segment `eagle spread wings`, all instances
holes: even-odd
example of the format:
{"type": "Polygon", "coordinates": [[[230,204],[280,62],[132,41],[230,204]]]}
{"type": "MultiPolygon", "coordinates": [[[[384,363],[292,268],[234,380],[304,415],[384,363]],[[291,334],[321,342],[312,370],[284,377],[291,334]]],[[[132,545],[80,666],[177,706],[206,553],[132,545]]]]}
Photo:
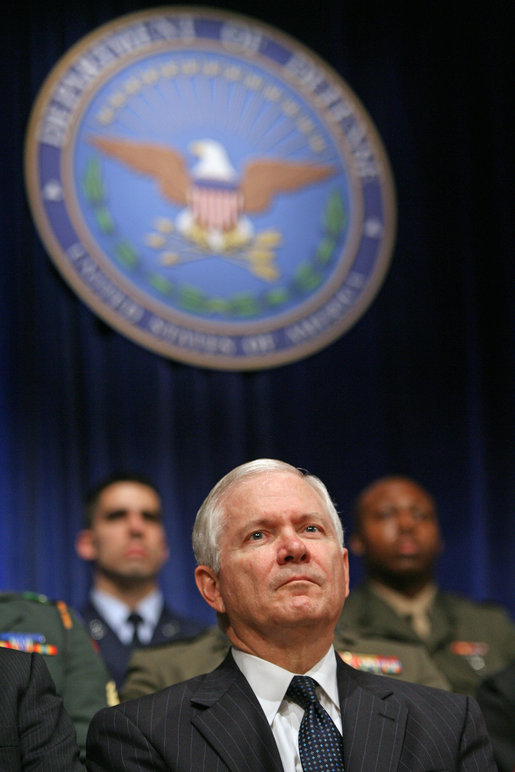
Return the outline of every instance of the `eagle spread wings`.
{"type": "Polygon", "coordinates": [[[212,140],[205,140],[193,143],[192,150],[201,160],[190,172],[183,156],[175,150],[167,146],[117,138],[93,137],[90,142],[105,154],[121,162],[136,172],[155,179],[163,195],[176,205],[188,206],[190,191],[196,182],[235,183],[241,196],[242,211],[248,214],[255,214],[266,210],[277,195],[295,191],[301,188],[322,181],[336,172],[333,166],[310,163],[291,162],[278,159],[255,159],[247,163],[239,180],[222,145],[212,140]]]}

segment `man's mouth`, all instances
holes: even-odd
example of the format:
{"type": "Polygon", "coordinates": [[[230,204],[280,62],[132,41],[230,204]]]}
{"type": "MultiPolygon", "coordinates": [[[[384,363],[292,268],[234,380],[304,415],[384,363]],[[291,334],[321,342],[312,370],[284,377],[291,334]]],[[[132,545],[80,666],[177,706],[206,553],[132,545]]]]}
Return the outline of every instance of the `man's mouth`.
{"type": "Polygon", "coordinates": [[[404,556],[410,556],[419,554],[420,550],[418,543],[412,540],[405,540],[399,542],[396,546],[397,554],[404,556]]]}
{"type": "Polygon", "coordinates": [[[145,552],[144,548],[138,547],[131,547],[125,553],[126,557],[133,558],[140,558],[145,557],[146,552],[145,552]]]}
{"type": "Polygon", "coordinates": [[[315,577],[303,574],[304,575],[294,575],[282,581],[279,585],[279,587],[282,587],[297,583],[321,584],[315,577]]]}

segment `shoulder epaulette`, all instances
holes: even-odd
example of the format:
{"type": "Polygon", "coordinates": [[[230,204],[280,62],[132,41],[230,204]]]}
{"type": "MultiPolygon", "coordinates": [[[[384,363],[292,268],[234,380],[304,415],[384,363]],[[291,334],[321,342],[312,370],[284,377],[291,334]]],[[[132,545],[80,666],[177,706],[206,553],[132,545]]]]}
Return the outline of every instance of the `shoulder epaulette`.
{"type": "Polygon", "coordinates": [[[9,602],[19,600],[25,600],[47,605],[51,603],[47,596],[43,594],[29,591],[24,591],[20,592],[0,592],[0,601],[5,602],[9,602]]]}
{"type": "Polygon", "coordinates": [[[59,612],[63,625],[65,629],[70,629],[73,627],[73,623],[67,604],[61,600],[56,600],[55,604],[59,612]]]}
{"type": "Polygon", "coordinates": [[[20,594],[20,598],[21,597],[26,600],[30,600],[39,603],[47,605],[51,604],[50,599],[45,595],[40,593],[28,591],[20,594]]]}

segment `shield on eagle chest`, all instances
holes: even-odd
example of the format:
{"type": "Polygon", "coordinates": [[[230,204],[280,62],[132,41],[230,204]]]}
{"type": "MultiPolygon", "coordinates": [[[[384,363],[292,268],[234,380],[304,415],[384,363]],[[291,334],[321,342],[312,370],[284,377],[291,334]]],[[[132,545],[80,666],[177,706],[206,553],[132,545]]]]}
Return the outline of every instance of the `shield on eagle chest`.
{"type": "Polygon", "coordinates": [[[201,227],[211,230],[228,231],[236,226],[242,210],[242,197],[236,185],[229,183],[217,181],[202,181],[196,180],[190,192],[190,204],[195,220],[201,227]]]}

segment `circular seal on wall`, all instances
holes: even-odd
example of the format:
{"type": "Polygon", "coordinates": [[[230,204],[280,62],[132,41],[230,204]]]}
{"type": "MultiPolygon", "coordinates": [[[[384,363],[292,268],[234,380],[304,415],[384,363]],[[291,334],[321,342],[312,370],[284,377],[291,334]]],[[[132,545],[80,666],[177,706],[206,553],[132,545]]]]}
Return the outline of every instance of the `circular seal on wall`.
{"type": "Polygon", "coordinates": [[[95,30],[70,49],[47,77],[32,111],[26,142],[26,182],[34,220],[45,246],[64,278],[93,311],[130,339],[162,355],[199,366],[235,370],[274,367],[306,357],[337,339],[362,315],[378,291],[390,261],[395,229],[394,187],[386,154],[372,121],[348,85],[314,53],[282,32],[247,17],[205,8],[161,8],[123,16],[95,30]]]}

